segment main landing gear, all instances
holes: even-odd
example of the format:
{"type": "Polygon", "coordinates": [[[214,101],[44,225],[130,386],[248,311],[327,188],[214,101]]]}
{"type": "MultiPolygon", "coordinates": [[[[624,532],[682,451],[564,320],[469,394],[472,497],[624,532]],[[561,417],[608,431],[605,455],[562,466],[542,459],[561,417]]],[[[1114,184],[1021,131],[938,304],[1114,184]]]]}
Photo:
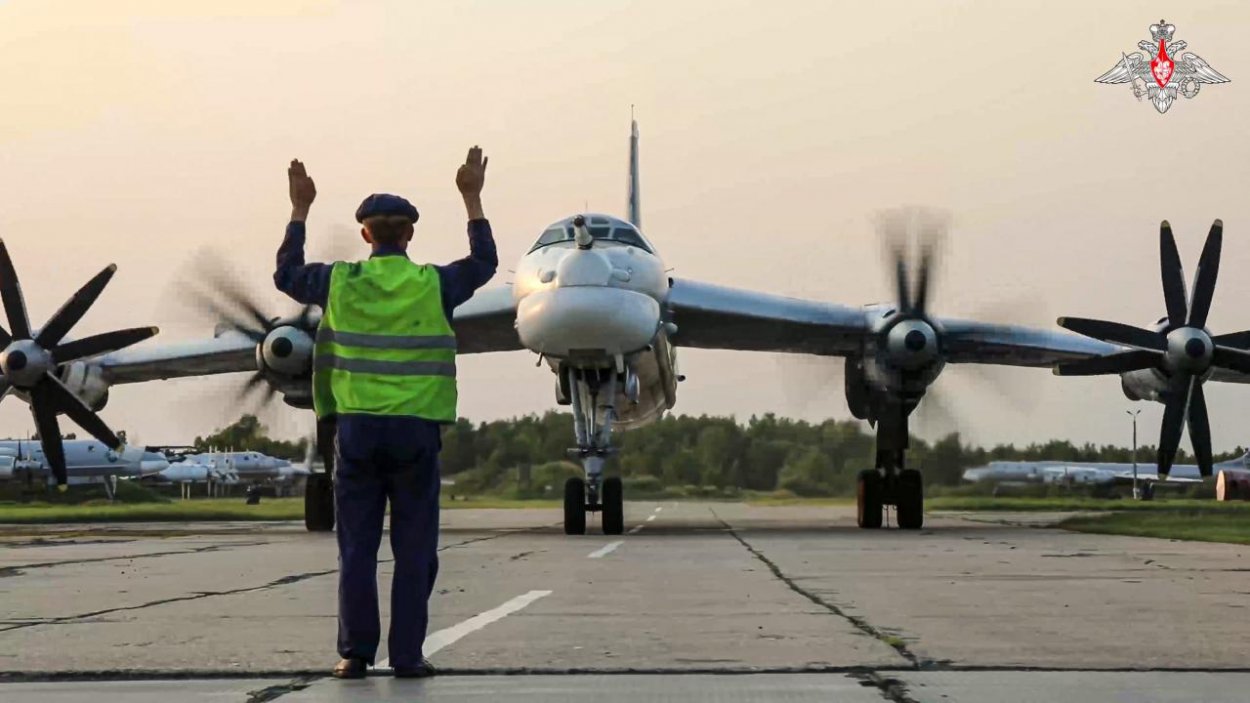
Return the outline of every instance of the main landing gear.
{"type": "Polygon", "coordinates": [[[332,532],[335,525],[335,511],[333,479],[335,423],[333,417],[317,421],[317,449],[324,465],[324,472],[311,472],[306,480],[304,500],[305,504],[305,521],[306,529],[311,532],[332,532]]]}
{"type": "Polygon", "coordinates": [[[923,479],[920,470],[906,469],[893,473],[883,474],[879,469],[861,471],[857,483],[857,522],[860,528],[873,529],[882,527],[885,506],[892,505],[896,507],[897,522],[900,529],[915,530],[923,527],[923,479]]]}
{"type": "Polygon", "coordinates": [[[898,527],[907,530],[921,529],[923,525],[923,478],[920,470],[904,468],[908,436],[907,417],[915,404],[888,403],[883,413],[878,419],[876,468],[860,472],[857,482],[857,523],[862,529],[882,528],[885,506],[895,505],[898,527]]]}
{"type": "MultiPolygon", "coordinates": [[[[621,535],[624,530],[622,482],[619,477],[603,477],[603,465],[613,451],[611,444],[611,423],[615,418],[620,374],[613,369],[577,369],[569,367],[560,370],[566,377],[566,386],[572,410],[577,446],[569,452],[581,461],[586,478],[571,477],[566,481],[564,495],[564,532],[569,535],[586,534],[586,516],[588,512],[601,512],[602,531],[606,535],[621,535]]],[[[626,383],[627,396],[632,385],[626,383]]]]}

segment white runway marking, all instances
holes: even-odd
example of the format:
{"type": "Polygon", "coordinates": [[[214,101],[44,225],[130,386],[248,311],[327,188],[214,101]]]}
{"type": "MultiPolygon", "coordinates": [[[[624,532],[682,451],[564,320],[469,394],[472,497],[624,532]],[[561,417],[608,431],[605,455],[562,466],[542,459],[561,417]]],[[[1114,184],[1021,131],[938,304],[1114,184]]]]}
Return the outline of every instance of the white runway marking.
{"type": "Polygon", "coordinates": [[[644,526],[640,524],[632,528],[628,531],[628,534],[637,534],[643,527],[644,526]]]}
{"type": "Polygon", "coordinates": [[[654,514],[652,515],[647,517],[646,522],[650,522],[655,520],[656,519],[656,515],[654,514]]]}
{"type": "Polygon", "coordinates": [[[588,558],[593,559],[599,559],[609,554],[623,544],[623,541],[616,541],[608,544],[588,555],[588,558]]]}
{"type": "Polygon", "coordinates": [[[663,509],[663,507],[662,506],[655,508],[655,512],[658,513],[662,511],[663,509]]]}
{"type": "MultiPolygon", "coordinates": [[[[429,635],[424,642],[423,653],[427,658],[462,638],[528,606],[534,602],[552,593],[550,590],[534,590],[510,600],[497,607],[474,616],[462,622],[429,635]]],[[[384,669],[389,667],[389,658],[379,661],[375,668],[384,669]]]]}

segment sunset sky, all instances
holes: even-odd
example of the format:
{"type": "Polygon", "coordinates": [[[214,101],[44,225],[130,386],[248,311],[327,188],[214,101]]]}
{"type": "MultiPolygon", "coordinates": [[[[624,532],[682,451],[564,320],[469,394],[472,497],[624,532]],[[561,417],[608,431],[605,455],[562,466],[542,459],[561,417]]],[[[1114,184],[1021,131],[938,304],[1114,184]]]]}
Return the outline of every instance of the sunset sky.
{"type": "MultiPolygon", "coordinates": [[[[75,334],[146,324],[162,326],[155,344],[209,336],[213,323],[177,304],[197,254],[210,246],[227,259],[274,315],[297,309],[271,286],[273,260],[289,211],[284,170],[291,157],[304,159],[320,190],[309,224],[310,252],[357,244],[352,213],[363,195],[383,190],[407,194],[422,211],[412,256],[438,263],[464,255],[464,214],[452,178],[467,146],[480,143],[491,159],[484,199],[502,255],[496,286],[548,223],[583,209],[623,213],[630,105],[641,123],[643,228],[677,276],[855,306],[889,298],[892,289],[871,220],[879,209],[914,203],[947,209],[954,218],[934,296],[935,313],[1052,328],[1061,313],[1145,324],[1163,315],[1157,243],[1159,220],[1171,220],[1190,277],[1212,219],[1226,222],[1224,257],[1210,325],[1216,334],[1250,328],[1250,138],[1250,7],[1242,3],[1045,2],[641,2],[560,0],[437,2],[210,2],[0,0],[0,81],[7,101],[0,113],[0,231],[17,264],[33,321],[38,326],[86,279],[111,261],[120,272],[75,334]],[[1125,87],[1094,84],[1163,17],[1177,26],[1176,37],[1231,79],[1159,114],[1125,87]]],[[[1059,379],[1046,370],[991,370],[983,381],[965,368],[949,368],[936,384],[966,437],[983,444],[1056,438],[1125,444],[1131,436],[1125,409],[1142,407],[1142,442],[1155,442],[1162,406],[1127,402],[1115,377],[1059,379]]],[[[785,361],[777,355],[685,350],[677,412],[849,418],[836,367],[785,361]]],[[[103,417],[145,443],[182,443],[238,417],[231,392],[242,376],[116,387],[103,417]]],[[[463,358],[461,415],[482,420],[554,408],[551,376],[528,352],[463,358]]],[[[1209,384],[1215,449],[1250,443],[1250,387],[1209,384]]],[[[23,436],[34,430],[25,404],[11,397],[0,406],[0,436],[23,436]]],[[[280,435],[293,436],[311,427],[311,415],[280,407],[264,417],[280,435]]],[[[918,429],[931,436],[950,427],[932,422],[918,429]]]]}

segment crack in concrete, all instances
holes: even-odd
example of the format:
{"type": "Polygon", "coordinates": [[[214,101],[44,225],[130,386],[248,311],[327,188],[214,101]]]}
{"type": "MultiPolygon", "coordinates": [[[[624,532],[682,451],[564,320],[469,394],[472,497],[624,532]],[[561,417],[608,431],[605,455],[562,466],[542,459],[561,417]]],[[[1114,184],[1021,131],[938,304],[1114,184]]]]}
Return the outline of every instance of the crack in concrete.
{"type": "Polygon", "coordinates": [[[249,692],[245,703],[267,703],[287,694],[305,689],[321,676],[303,675],[284,683],[271,686],[249,692]]]}
{"type": "Polygon", "coordinates": [[[714,518],[722,524],[725,530],[759,561],[769,568],[775,577],[796,593],[833,614],[845,620],[859,631],[891,647],[898,655],[905,659],[915,668],[927,668],[932,662],[924,661],[909,649],[902,639],[875,626],[862,617],[852,615],[839,606],[802,587],[792,578],[784,574],[779,566],[743,538],[734,527],[720,517],[713,508],[708,507],[714,518]]]}
{"type": "Polygon", "coordinates": [[[884,699],[893,703],[921,703],[916,699],[910,697],[906,684],[900,679],[883,675],[877,671],[868,671],[863,673],[849,674],[852,678],[858,679],[863,686],[877,689],[884,699]]]}
{"type": "MultiPolygon", "coordinates": [[[[337,573],[338,569],[337,564],[334,569],[306,572],[284,576],[262,585],[216,591],[204,591],[146,602],[141,604],[117,607],[53,618],[42,618],[35,620],[13,623],[10,619],[8,627],[0,627],[0,633],[8,632],[43,625],[53,625],[73,623],[113,613],[140,610],[157,606],[216,597],[256,592],[288,585],[316,577],[337,573]]],[[[439,547],[439,552],[461,547],[478,542],[494,539],[525,530],[495,533],[439,547]]],[[[209,551],[222,545],[213,545],[181,552],[186,553],[209,551]]],[[[378,564],[391,563],[394,559],[379,559],[378,564]]],[[[258,542],[253,545],[269,544],[269,542],[258,542]]]]}
{"type": "Polygon", "coordinates": [[[152,558],[166,556],[194,554],[220,551],[229,548],[266,545],[270,542],[255,542],[234,543],[227,545],[217,544],[187,549],[117,556],[75,559],[14,565],[0,568],[0,578],[23,575],[25,571],[30,570],[63,566],[114,561],[152,558]]]}

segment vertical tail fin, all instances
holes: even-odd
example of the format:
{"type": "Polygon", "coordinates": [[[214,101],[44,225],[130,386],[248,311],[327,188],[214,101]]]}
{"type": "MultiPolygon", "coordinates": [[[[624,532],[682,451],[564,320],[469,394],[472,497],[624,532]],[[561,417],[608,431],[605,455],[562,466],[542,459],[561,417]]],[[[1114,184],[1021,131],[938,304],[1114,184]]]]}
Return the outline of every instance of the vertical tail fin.
{"type": "Polygon", "coordinates": [[[631,129],[629,155],[629,179],[628,186],[627,219],[636,227],[641,228],[640,205],[640,194],[639,153],[638,148],[639,134],[637,121],[633,117],[633,111],[631,105],[631,129]]]}

